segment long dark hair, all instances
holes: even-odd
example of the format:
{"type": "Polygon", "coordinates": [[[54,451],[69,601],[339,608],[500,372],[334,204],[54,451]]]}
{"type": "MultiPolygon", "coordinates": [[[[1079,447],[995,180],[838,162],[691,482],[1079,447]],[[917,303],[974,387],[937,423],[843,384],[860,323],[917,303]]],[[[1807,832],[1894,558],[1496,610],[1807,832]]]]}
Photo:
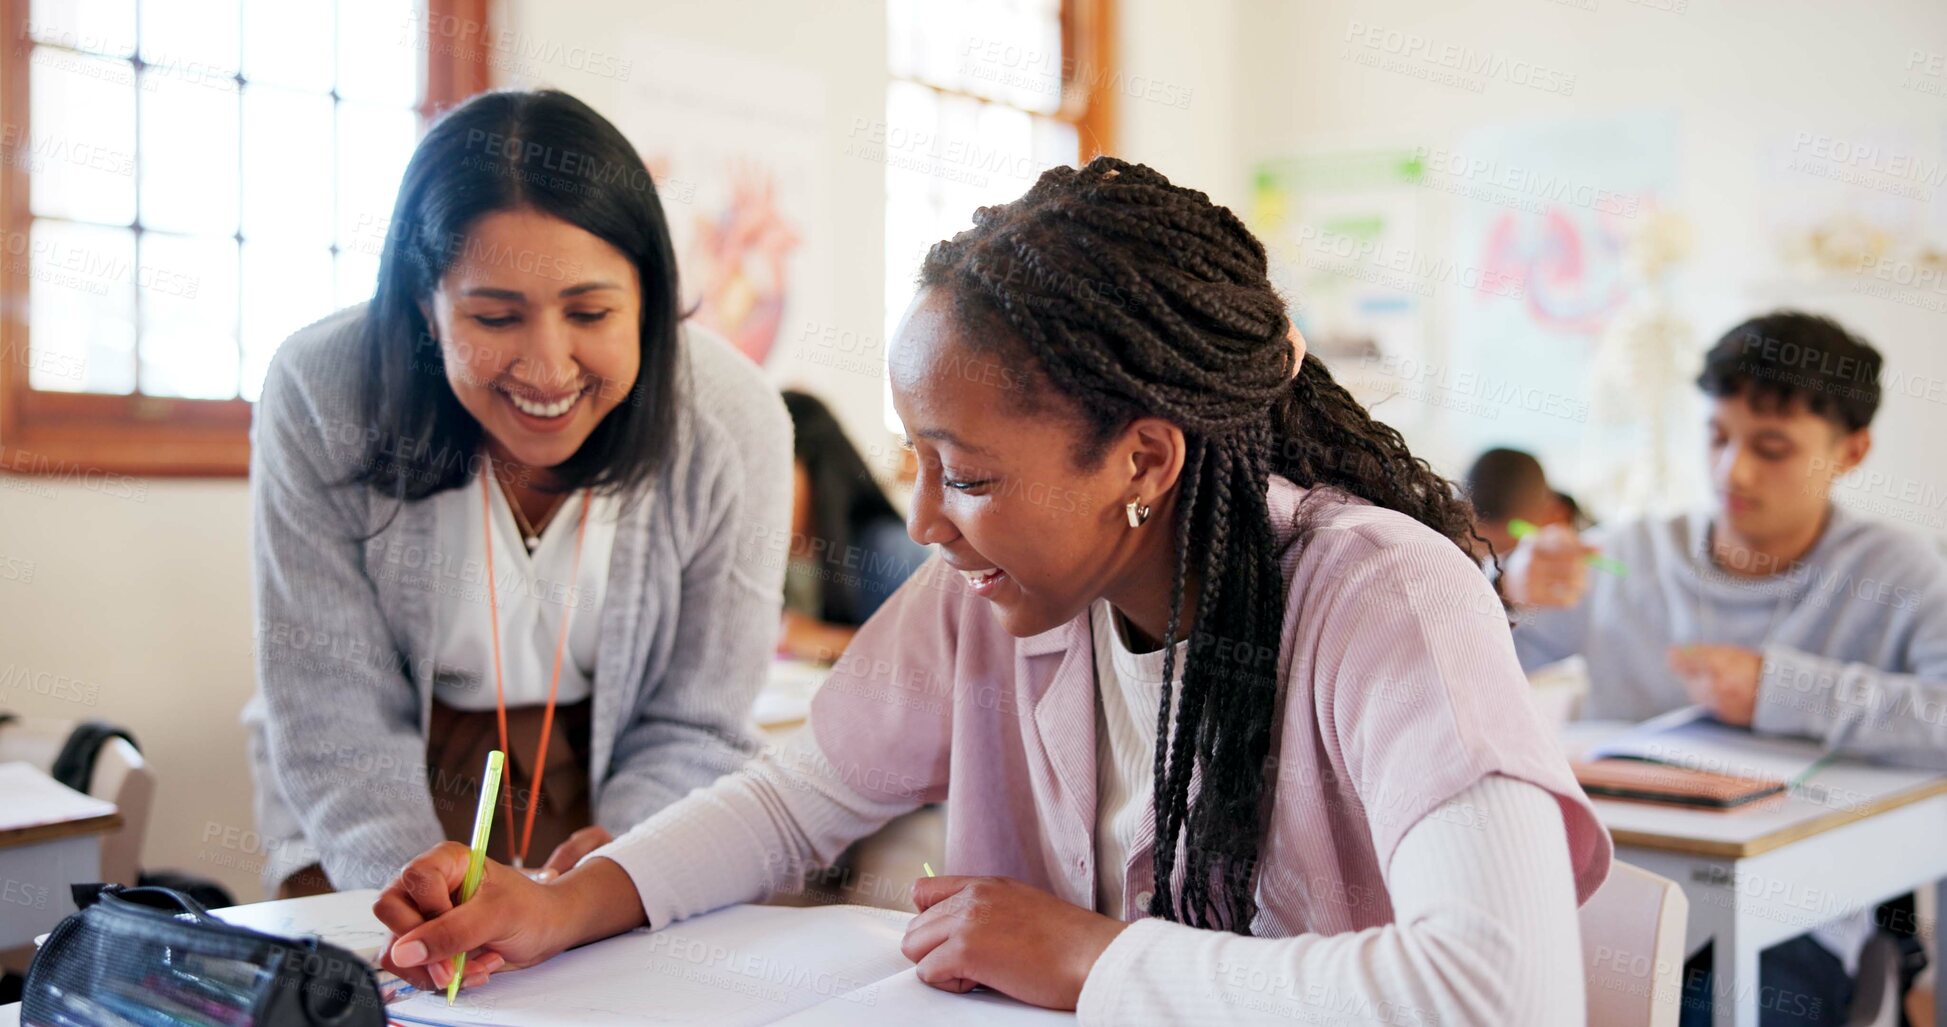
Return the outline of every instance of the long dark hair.
{"type": "Polygon", "coordinates": [[[524,260],[523,255],[468,253],[466,239],[470,227],[485,214],[525,207],[576,225],[619,249],[636,266],[641,291],[640,370],[631,393],[604,418],[577,452],[537,484],[564,491],[585,487],[614,492],[628,491],[653,476],[667,453],[673,431],[678,367],[678,291],[674,251],[657,191],[639,156],[612,123],[569,94],[545,89],[537,92],[498,91],[477,95],[442,116],[419,143],[405,171],[380,260],[377,287],[363,323],[361,410],[369,441],[352,481],[413,501],[469,481],[483,431],[446,382],[442,353],[421,311],[447,270],[462,260],[524,260]]]}
{"type": "MultiPolygon", "coordinates": [[[[866,529],[876,522],[902,520],[836,418],[822,401],[806,393],[786,390],[781,394],[794,428],[794,459],[806,469],[811,495],[811,534],[825,543],[825,552],[847,565],[871,562],[862,553],[866,545],[866,529]]],[[[821,574],[821,620],[856,626],[865,620],[865,602],[859,586],[861,575],[821,574]]]]}
{"type": "Polygon", "coordinates": [[[973,228],[933,247],[922,266],[921,285],[950,288],[957,317],[1000,330],[966,332],[980,344],[1018,349],[1030,403],[1057,395],[1078,408],[1089,428],[1071,456],[1080,467],[1099,465],[1108,442],[1136,416],[1160,415],[1183,428],[1187,449],[1174,528],[1176,553],[1154,768],[1155,884],[1148,914],[1198,926],[1249,933],[1273,718],[1284,589],[1266,491],[1273,472],[1307,488],[1333,488],[1412,516],[1466,551],[1474,528],[1469,508],[1453,486],[1410,453],[1397,431],[1373,420],[1312,355],[1296,373],[1286,305],[1268,278],[1266,250],[1231,211],[1143,166],[1101,156],[1082,169],[1052,168],[1018,201],[976,211],[973,228]],[[1173,732],[1170,712],[1186,574],[1199,588],[1173,732]],[[1257,660],[1218,659],[1204,644],[1219,630],[1257,660]],[[1181,896],[1172,895],[1179,836],[1185,843],[1185,878],[1181,896]],[[1192,766],[1202,773],[1195,803],[1188,797],[1192,766]]]}

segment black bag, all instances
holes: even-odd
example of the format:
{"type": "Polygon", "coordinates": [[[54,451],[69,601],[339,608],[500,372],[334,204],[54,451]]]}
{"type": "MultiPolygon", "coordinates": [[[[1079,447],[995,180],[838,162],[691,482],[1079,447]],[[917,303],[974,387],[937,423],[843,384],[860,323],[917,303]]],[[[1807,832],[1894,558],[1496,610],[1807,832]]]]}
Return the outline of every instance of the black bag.
{"type": "Polygon", "coordinates": [[[383,1027],[386,1021],[378,984],[370,968],[356,955],[314,937],[284,938],[224,923],[189,896],[166,888],[72,885],[78,912],[63,919],[35,956],[28,971],[21,1013],[22,1027],[350,1027],[383,1027]]]}

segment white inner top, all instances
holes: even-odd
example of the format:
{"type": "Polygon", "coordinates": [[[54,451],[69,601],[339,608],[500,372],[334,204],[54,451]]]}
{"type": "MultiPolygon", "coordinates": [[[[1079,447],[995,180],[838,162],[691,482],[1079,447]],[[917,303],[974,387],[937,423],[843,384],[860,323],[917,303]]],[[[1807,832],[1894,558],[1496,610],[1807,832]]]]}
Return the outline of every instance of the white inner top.
{"type": "MultiPolygon", "coordinates": [[[[502,488],[490,488],[492,536],[502,667],[508,708],[546,704],[562,617],[570,617],[567,649],[563,658],[557,703],[568,704],[586,700],[592,693],[602,608],[620,504],[619,496],[593,497],[577,577],[575,571],[576,528],[588,490],[568,495],[541,533],[539,547],[530,555],[502,488]]],[[[443,571],[436,579],[433,658],[434,696],[445,705],[466,710],[495,710],[496,696],[480,484],[477,478],[464,487],[443,491],[429,500],[437,505],[438,545],[443,571]]]]}
{"type": "MultiPolygon", "coordinates": [[[[1090,606],[1097,686],[1097,814],[1095,828],[1097,910],[1120,919],[1124,904],[1125,865],[1152,800],[1157,719],[1163,676],[1163,649],[1141,654],[1131,651],[1122,621],[1105,599],[1090,606]]],[[[1179,685],[1187,642],[1176,643],[1179,685]]],[[[1147,895],[1139,897],[1138,908],[1147,906],[1147,895]]],[[[1180,696],[1180,688],[1173,691],[1172,703],[1180,696]]]]}

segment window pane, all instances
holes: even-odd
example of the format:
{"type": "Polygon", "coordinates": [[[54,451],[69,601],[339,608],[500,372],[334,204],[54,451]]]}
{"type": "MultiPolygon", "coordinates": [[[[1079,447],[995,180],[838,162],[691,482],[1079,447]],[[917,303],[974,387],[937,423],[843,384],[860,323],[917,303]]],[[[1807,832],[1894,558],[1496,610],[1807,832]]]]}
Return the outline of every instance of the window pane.
{"type": "Polygon", "coordinates": [[[1037,161],[1042,168],[1059,165],[1069,165],[1074,166],[1079,164],[1080,151],[1077,128],[1074,124],[1054,118],[1038,117],[1034,119],[1034,150],[1037,161]]]}
{"type": "Polygon", "coordinates": [[[913,189],[913,179],[889,178],[885,261],[886,339],[890,339],[914,293],[920,264],[931,245],[946,237],[934,204],[921,189],[913,189]]]}
{"type": "Polygon", "coordinates": [[[361,234],[369,236],[374,226],[388,221],[402,177],[416,141],[417,119],[411,111],[346,102],[338,105],[338,134],[337,171],[339,182],[338,217],[338,241],[341,246],[353,246],[361,234]]]}
{"type": "Polygon", "coordinates": [[[246,242],[243,248],[242,309],[243,375],[242,396],[255,402],[271,358],[279,345],[293,332],[332,311],[333,278],[332,255],[326,248],[297,248],[246,242]]]}
{"type": "Polygon", "coordinates": [[[37,41],[93,53],[125,58],[133,55],[136,37],[134,0],[33,0],[30,10],[29,34],[37,41]]]}
{"type": "Polygon", "coordinates": [[[148,228],[202,235],[226,235],[236,232],[238,211],[238,96],[232,81],[228,90],[146,69],[141,76],[141,179],[142,223],[148,228]]]}
{"type": "Polygon", "coordinates": [[[947,237],[935,202],[919,180],[900,177],[888,180],[887,247],[888,300],[902,307],[916,286],[916,276],[920,261],[933,244],[947,237]]]}
{"type": "Polygon", "coordinates": [[[35,48],[32,59],[30,124],[24,138],[10,132],[0,138],[5,145],[7,159],[25,167],[31,176],[32,209],[35,214],[121,225],[131,225],[135,216],[135,76],[130,62],[35,48]]]}
{"type": "Polygon", "coordinates": [[[145,395],[227,399],[237,394],[239,379],[237,324],[237,245],[234,238],[178,236],[149,232],[141,239],[139,276],[141,313],[140,386],[145,395]]]}
{"type": "Polygon", "coordinates": [[[888,0],[889,63],[893,75],[998,100],[1029,110],[1051,112],[1060,106],[1063,63],[1059,0],[888,0]]]}
{"type": "Polygon", "coordinates": [[[135,247],[133,230],[36,220],[31,227],[29,255],[29,383],[32,388],[53,391],[132,392],[135,382],[135,247]]]}
{"type": "Polygon", "coordinates": [[[243,92],[243,234],[247,238],[329,246],[332,237],[333,103],[328,94],[296,92],[249,83],[243,92]]]}
{"type": "Polygon", "coordinates": [[[141,0],[140,45],[142,59],[150,70],[176,78],[204,83],[233,79],[239,69],[238,48],[241,24],[238,0],[141,0]]]}
{"type": "Polygon", "coordinates": [[[341,97],[400,107],[414,107],[420,99],[419,79],[426,24],[416,0],[339,0],[338,11],[337,91],[341,97]]]}
{"type": "MultiPolygon", "coordinates": [[[[1035,116],[1014,107],[939,92],[916,83],[896,81],[889,83],[884,144],[879,150],[866,149],[862,156],[883,158],[887,186],[885,312],[886,337],[890,339],[914,291],[913,280],[929,246],[970,226],[976,207],[1018,199],[1048,166],[1074,163],[1078,156],[1075,127],[1055,119],[1035,116]]],[[[896,431],[896,420],[888,403],[885,423],[896,431]]]]}
{"type": "Polygon", "coordinates": [[[932,156],[946,151],[940,136],[941,95],[928,87],[895,80],[889,83],[885,137],[882,156],[888,183],[901,182],[902,187],[919,188],[931,197],[937,195],[939,175],[932,156]]]}
{"type": "Polygon", "coordinates": [[[891,75],[904,78],[924,78],[920,66],[920,49],[928,25],[919,6],[919,0],[888,0],[887,7],[888,41],[888,62],[891,75]]]}
{"type": "Polygon", "coordinates": [[[943,99],[940,122],[941,139],[959,155],[952,169],[957,173],[944,177],[941,194],[952,232],[969,227],[975,207],[1008,201],[1024,193],[1038,169],[1033,161],[1031,121],[1027,114],[1015,109],[952,96],[943,99]]]}
{"type": "Polygon", "coordinates": [[[244,0],[243,25],[243,74],[250,82],[280,85],[329,93],[333,84],[334,4],[320,0],[293,2],[289,0],[244,0]]]}
{"type": "Polygon", "coordinates": [[[375,291],[380,260],[378,256],[352,251],[341,251],[337,254],[333,306],[336,309],[371,300],[375,291]]]}

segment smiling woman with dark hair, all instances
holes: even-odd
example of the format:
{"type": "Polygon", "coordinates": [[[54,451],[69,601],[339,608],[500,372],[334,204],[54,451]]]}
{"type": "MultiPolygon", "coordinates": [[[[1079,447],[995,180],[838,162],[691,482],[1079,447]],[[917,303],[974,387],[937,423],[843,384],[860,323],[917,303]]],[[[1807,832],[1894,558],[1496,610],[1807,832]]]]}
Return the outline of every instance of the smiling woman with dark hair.
{"type": "Polygon", "coordinates": [[[552,876],[616,833],[743,762],[754,746],[745,724],[777,630],[784,560],[766,541],[787,534],[791,433],[780,399],[758,370],[722,340],[680,322],[676,265],[662,207],[640,159],[614,126],[572,96],[549,91],[486,93],[447,113],[422,140],[404,175],[372,300],[303,329],[284,344],[269,372],[252,437],[259,693],[249,712],[267,884],[286,895],[380,884],[417,851],[469,832],[486,751],[508,752],[506,827],[494,831],[495,855],[552,876]]]}

